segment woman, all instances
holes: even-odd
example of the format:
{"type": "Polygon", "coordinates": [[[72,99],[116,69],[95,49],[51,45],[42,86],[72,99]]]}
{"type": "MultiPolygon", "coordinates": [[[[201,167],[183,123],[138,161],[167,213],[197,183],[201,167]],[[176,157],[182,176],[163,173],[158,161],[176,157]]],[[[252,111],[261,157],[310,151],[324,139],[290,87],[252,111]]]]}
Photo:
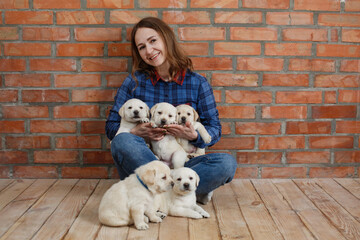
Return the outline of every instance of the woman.
{"type": "MultiPolygon", "coordinates": [[[[131,73],[124,81],[115,98],[115,103],[109,114],[106,124],[106,134],[111,141],[111,150],[113,158],[121,179],[133,173],[136,168],[157,158],[147,146],[145,140],[161,140],[165,134],[171,134],[177,137],[188,139],[194,146],[203,148],[215,144],[221,137],[221,127],[212,88],[204,77],[194,72],[191,60],[187,57],[180,47],[171,28],[159,18],[149,17],[143,19],[134,26],[131,36],[131,44],[133,64],[131,73]],[[166,130],[159,128],[152,128],[151,123],[139,124],[128,133],[122,133],[114,137],[120,124],[119,108],[130,98],[137,98],[147,103],[150,108],[158,102],[167,102],[176,106],[180,104],[190,104],[199,114],[201,123],[205,126],[212,138],[212,142],[208,144],[204,143],[198,133],[189,123],[185,126],[179,125],[169,125],[166,130]]],[[[212,192],[215,188],[231,181],[235,173],[237,165],[235,160],[231,155],[223,153],[213,153],[190,159],[185,165],[196,171],[200,177],[200,181],[197,191],[197,200],[205,205],[211,198],[212,192]]]]}

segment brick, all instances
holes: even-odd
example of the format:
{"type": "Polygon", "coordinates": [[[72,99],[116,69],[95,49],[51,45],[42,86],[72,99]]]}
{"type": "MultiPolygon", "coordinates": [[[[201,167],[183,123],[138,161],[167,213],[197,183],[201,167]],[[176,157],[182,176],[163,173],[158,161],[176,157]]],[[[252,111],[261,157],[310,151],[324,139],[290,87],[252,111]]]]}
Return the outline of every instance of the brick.
{"type": "Polygon", "coordinates": [[[311,51],[312,44],[310,43],[265,43],[265,55],[275,56],[279,55],[288,56],[311,56],[312,52],[311,51]]]}
{"type": "Polygon", "coordinates": [[[64,1],[52,0],[42,1],[44,0],[33,0],[33,5],[34,9],[77,9],[81,8],[81,0],[68,0],[64,1]]]}
{"type": "Polygon", "coordinates": [[[290,164],[310,164],[329,163],[330,161],[330,156],[331,158],[330,152],[326,151],[322,152],[288,152],[286,155],[287,163],[290,164]]]}
{"type": "Polygon", "coordinates": [[[33,71],[76,71],[76,60],[74,59],[30,59],[30,69],[33,71]]]}
{"type": "Polygon", "coordinates": [[[58,11],[60,12],[56,12],[56,17],[58,26],[59,25],[73,25],[94,24],[105,24],[105,12],[103,11],[58,11]]]}
{"type": "Polygon", "coordinates": [[[68,136],[66,137],[57,137],[55,140],[56,144],[56,148],[60,148],[63,149],[67,148],[71,149],[76,148],[101,148],[101,140],[100,136],[68,136]]]}
{"type": "Polygon", "coordinates": [[[194,1],[190,1],[190,8],[215,8],[219,9],[226,8],[238,8],[238,0],[216,1],[218,0],[198,0],[194,1]]]}
{"type": "Polygon", "coordinates": [[[16,178],[58,178],[57,168],[53,166],[14,166],[13,169],[13,176],[16,178]]]}
{"type": "Polygon", "coordinates": [[[254,179],[258,177],[258,168],[256,167],[238,167],[236,170],[234,178],[254,179]]]}
{"type": "Polygon", "coordinates": [[[280,164],[281,162],[282,153],[280,152],[238,152],[237,155],[237,162],[240,164],[280,164]]]}
{"type": "Polygon", "coordinates": [[[337,178],[354,177],[355,173],[354,172],[354,167],[312,167],[314,168],[310,168],[309,175],[310,178],[337,178]]]}
{"type": "Polygon", "coordinates": [[[126,9],[133,8],[134,6],[134,0],[97,0],[95,1],[87,1],[87,8],[109,8],[122,9],[126,9]]]}
{"type": "Polygon", "coordinates": [[[9,11],[5,12],[5,23],[8,24],[53,24],[53,13],[50,11],[43,11],[39,12],[31,11],[9,11]]]}
{"type": "Polygon", "coordinates": [[[48,118],[49,116],[49,111],[47,106],[2,106],[3,117],[6,118],[48,118]]]}
{"type": "Polygon", "coordinates": [[[259,43],[253,43],[223,42],[215,42],[214,45],[214,54],[217,55],[260,55],[261,53],[261,44],[259,43]]]}
{"type": "Polygon", "coordinates": [[[262,175],[261,173],[262,178],[305,178],[306,176],[306,168],[304,167],[263,167],[262,170],[262,175]]]}
{"type": "Polygon", "coordinates": [[[0,166],[0,178],[10,178],[10,167],[4,166],[0,166]]]}
{"type": "Polygon", "coordinates": [[[301,10],[320,11],[340,11],[340,1],[328,0],[320,0],[316,1],[306,0],[294,0],[294,10],[301,10]]]}
{"type": "Polygon", "coordinates": [[[360,72],[360,60],[341,60],[341,62],[340,71],[345,72],[360,72]]]}
{"type": "Polygon", "coordinates": [[[70,39],[70,29],[66,27],[23,27],[23,40],[47,41],[69,41],[70,39]]]}
{"type": "Polygon", "coordinates": [[[230,23],[251,24],[257,24],[262,23],[262,14],[261,12],[249,11],[229,11],[231,12],[225,11],[217,11],[219,12],[215,12],[215,20],[214,18],[215,23],[230,23]]]}
{"type": "Polygon", "coordinates": [[[84,151],[83,154],[83,160],[84,164],[113,164],[114,162],[110,151],[84,151]]]}
{"type": "Polygon", "coordinates": [[[349,0],[345,2],[345,11],[360,11],[360,0],[349,0]]]}
{"type": "Polygon", "coordinates": [[[76,121],[72,121],[44,120],[33,120],[31,121],[30,122],[30,132],[33,133],[75,133],[76,131],[76,121]]]}
{"type": "Polygon", "coordinates": [[[333,42],[338,42],[339,36],[339,31],[336,29],[331,29],[330,32],[330,41],[333,42]]]}
{"type": "Polygon", "coordinates": [[[359,76],[353,75],[316,75],[315,77],[314,86],[316,87],[337,88],[341,88],[346,87],[353,88],[360,87],[360,80],[359,76]]]}
{"type": "Polygon", "coordinates": [[[168,24],[210,24],[210,16],[209,12],[203,11],[193,11],[189,12],[181,11],[164,11],[162,20],[168,24]]]}
{"type": "Polygon", "coordinates": [[[321,41],[327,41],[328,39],[327,35],[329,30],[325,29],[320,29],[300,28],[287,28],[282,30],[282,39],[285,41],[310,41],[314,42],[321,41]]]}
{"type": "Polygon", "coordinates": [[[213,91],[214,97],[216,102],[219,103],[222,101],[222,92],[219,90],[215,90],[213,91]]]}
{"type": "Polygon", "coordinates": [[[104,54],[104,44],[102,43],[64,43],[60,44],[57,44],[56,49],[57,47],[57,51],[56,55],[61,57],[64,56],[103,56],[104,54]]]}
{"type": "Polygon", "coordinates": [[[107,169],[106,167],[62,167],[62,169],[61,174],[63,178],[85,178],[89,179],[94,178],[108,178],[108,174],[107,169]]]}
{"type": "Polygon", "coordinates": [[[81,124],[81,134],[105,134],[105,121],[82,121],[81,124]]]}
{"type": "Polygon", "coordinates": [[[93,59],[88,58],[90,59],[82,59],[81,62],[81,70],[84,72],[101,72],[105,71],[112,72],[126,72],[128,68],[128,60],[126,59],[115,59],[111,58],[107,59],[98,58],[100,59],[91,58],[93,59]]]}
{"type": "Polygon", "coordinates": [[[338,99],[340,103],[360,103],[360,90],[339,90],[339,95],[338,99]]]}
{"type": "Polygon", "coordinates": [[[18,40],[19,38],[18,29],[15,27],[0,27],[0,40],[18,40]]]}
{"type": "Polygon", "coordinates": [[[229,57],[211,57],[213,58],[205,57],[193,57],[191,59],[193,63],[194,69],[199,70],[212,70],[210,71],[219,70],[232,70],[232,59],[229,57]]]}
{"type": "Polygon", "coordinates": [[[158,15],[157,11],[136,11],[138,10],[132,11],[120,11],[112,10],[110,13],[110,24],[135,24],[141,20],[143,18],[152,16],[153,17],[158,17],[158,15]]]}
{"type": "Polygon", "coordinates": [[[334,158],[336,163],[359,163],[360,161],[360,151],[339,151],[334,153],[334,158]]]}
{"type": "Polygon", "coordinates": [[[324,103],[333,104],[335,104],[337,100],[336,91],[325,91],[324,94],[324,103]]]}
{"type": "Polygon", "coordinates": [[[131,52],[131,44],[129,43],[111,43],[109,44],[108,45],[108,56],[128,56],[130,57],[132,53],[131,52]]]}
{"type": "Polygon", "coordinates": [[[267,119],[273,118],[274,119],[303,119],[307,118],[307,110],[306,106],[266,106],[262,107],[262,118],[267,119]]]}
{"type": "Polygon", "coordinates": [[[116,90],[73,90],[72,93],[72,101],[75,102],[103,102],[105,101],[112,102],[116,94],[116,90]]]}
{"type": "Polygon", "coordinates": [[[255,145],[255,141],[254,137],[238,137],[234,138],[221,138],[219,142],[214,145],[209,149],[213,150],[232,150],[249,149],[253,149],[255,145]]]}
{"type": "Polygon", "coordinates": [[[6,74],[4,84],[8,87],[50,87],[51,83],[50,74],[6,74]]]}
{"type": "Polygon", "coordinates": [[[16,72],[25,71],[26,69],[26,63],[24,59],[0,59],[0,71],[5,72],[16,72]]]}
{"type": "Polygon", "coordinates": [[[227,122],[221,122],[222,130],[222,135],[228,135],[232,133],[231,127],[231,123],[227,122]]]}
{"type": "Polygon", "coordinates": [[[360,132],[360,121],[337,121],[336,124],[336,133],[344,133],[355,134],[359,134],[360,132]]]}
{"type": "Polygon", "coordinates": [[[63,88],[64,87],[100,87],[101,85],[101,76],[98,74],[58,74],[60,75],[55,75],[55,81],[54,83],[55,87],[63,88]]]}
{"type": "Polygon", "coordinates": [[[28,161],[28,156],[27,152],[21,151],[0,151],[0,164],[14,164],[27,163],[28,161]]]}
{"type": "Polygon", "coordinates": [[[95,105],[81,105],[79,106],[55,106],[54,109],[54,118],[99,118],[100,116],[100,110],[99,106],[95,105]]]}
{"type": "Polygon", "coordinates": [[[343,29],[342,32],[342,41],[345,42],[355,42],[359,43],[360,41],[360,29],[343,29]]]}
{"type": "Polygon", "coordinates": [[[233,40],[242,40],[269,41],[276,41],[277,39],[277,31],[279,31],[275,28],[271,28],[251,27],[231,27],[230,30],[230,39],[233,40]]]}
{"type": "Polygon", "coordinates": [[[317,46],[317,50],[316,52],[317,56],[328,57],[360,57],[360,46],[356,45],[349,45],[331,44],[318,44],[317,46]]]}
{"type": "Polygon", "coordinates": [[[309,71],[328,72],[335,72],[335,60],[323,59],[300,59],[294,58],[296,59],[290,59],[289,62],[289,70],[292,71],[309,71]]]}
{"type": "Polygon", "coordinates": [[[356,116],[356,106],[348,105],[338,105],[336,106],[312,106],[312,118],[316,119],[317,118],[355,118],[356,116]]]}
{"type": "Polygon", "coordinates": [[[262,85],[265,86],[298,86],[296,87],[305,86],[309,86],[309,75],[307,74],[263,74],[263,80],[262,85]]]}
{"type": "Polygon", "coordinates": [[[307,104],[316,103],[322,103],[322,92],[320,91],[279,91],[277,92],[276,93],[276,103],[281,104],[292,104],[299,103],[299,104],[303,103],[307,104]]]}
{"type": "Polygon", "coordinates": [[[266,23],[270,25],[313,25],[313,13],[311,12],[267,12],[266,15],[266,23]]]}
{"type": "Polygon", "coordinates": [[[52,163],[56,164],[63,163],[61,164],[68,163],[78,163],[80,158],[79,157],[79,152],[77,151],[55,150],[57,151],[34,151],[34,163],[52,163]]]}
{"type": "Polygon", "coordinates": [[[183,28],[178,28],[178,35],[180,40],[183,41],[201,41],[220,40],[225,40],[225,32],[226,32],[224,27],[181,27],[183,28]]]}
{"type": "Polygon", "coordinates": [[[9,56],[50,56],[51,54],[51,44],[49,43],[4,43],[4,55],[9,56]]]}
{"type": "Polygon", "coordinates": [[[211,81],[211,85],[214,86],[237,86],[250,87],[254,87],[258,86],[258,75],[256,74],[241,74],[221,73],[213,73],[212,76],[211,81]]]}
{"type": "Polygon", "coordinates": [[[9,149],[27,149],[40,148],[38,149],[45,148],[50,148],[50,137],[48,136],[25,136],[19,137],[7,136],[5,137],[6,147],[9,149]]]}
{"type": "Polygon", "coordinates": [[[128,75],[129,74],[108,74],[110,75],[106,75],[106,80],[107,82],[106,86],[109,87],[116,87],[116,88],[120,87],[125,79],[128,75]]]}
{"type": "Polygon", "coordinates": [[[288,0],[259,0],[255,1],[251,0],[243,0],[243,5],[241,5],[245,8],[256,8],[275,9],[288,9],[290,6],[290,1],[288,0]]]}
{"type": "Polygon", "coordinates": [[[360,14],[346,14],[328,13],[320,13],[318,17],[318,25],[323,26],[333,26],[352,27],[359,27],[360,25],[360,14]]]}
{"type": "Polygon", "coordinates": [[[286,133],[289,134],[330,134],[331,132],[331,122],[320,121],[312,122],[294,121],[290,121],[286,123],[286,133]]]}
{"type": "Polygon", "coordinates": [[[0,0],[0,9],[24,9],[29,8],[29,2],[26,0],[0,0]]]}
{"type": "Polygon", "coordinates": [[[309,137],[309,142],[310,148],[328,149],[333,148],[353,148],[353,146],[354,140],[352,136],[326,136],[316,137],[313,136],[309,137]]]}
{"type": "Polygon", "coordinates": [[[271,150],[278,149],[301,149],[305,147],[305,137],[301,136],[293,136],[289,137],[285,136],[287,137],[259,137],[259,149],[262,150],[268,150],[273,149],[271,150]]]}
{"type": "Polygon", "coordinates": [[[220,116],[220,118],[230,118],[249,119],[254,119],[255,117],[255,107],[249,106],[217,106],[220,116]]]}
{"type": "Polygon", "coordinates": [[[181,43],[181,46],[187,55],[190,56],[208,55],[209,53],[209,43],[201,43],[193,42],[195,43],[189,42],[184,42],[186,43],[181,43]]]}
{"type": "Polygon", "coordinates": [[[272,101],[272,92],[268,91],[253,91],[233,90],[227,90],[225,91],[226,97],[226,103],[271,103],[272,101]]]}
{"type": "Polygon", "coordinates": [[[75,36],[75,40],[80,41],[121,41],[122,39],[121,33],[122,29],[123,28],[75,28],[74,30],[75,36]]]}
{"type": "Polygon", "coordinates": [[[285,59],[266,58],[246,57],[238,57],[237,60],[237,70],[259,71],[279,71],[283,70],[284,60],[285,59]]]}
{"type": "Polygon", "coordinates": [[[281,134],[281,123],[274,122],[274,123],[251,122],[250,122],[236,122],[236,134],[245,135],[277,135],[281,134]]]}
{"type": "Polygon", "coordinates": [[[69,102],[69,94],[68,90],[23,90],[22,93],[22,101],[25,102],[69,102]]]}
{"type": "Polygon", "coordinates": [[[0,102],[17,102],[18,98],[18,90],[8,90],[0,89],[0,102]]]}
{"type": "Polygon", "coordinates": [[[0,133],[24,133],[25,131],[25,122],[23,121],[2,121],[1,119],[0,124],[0,133]]]}

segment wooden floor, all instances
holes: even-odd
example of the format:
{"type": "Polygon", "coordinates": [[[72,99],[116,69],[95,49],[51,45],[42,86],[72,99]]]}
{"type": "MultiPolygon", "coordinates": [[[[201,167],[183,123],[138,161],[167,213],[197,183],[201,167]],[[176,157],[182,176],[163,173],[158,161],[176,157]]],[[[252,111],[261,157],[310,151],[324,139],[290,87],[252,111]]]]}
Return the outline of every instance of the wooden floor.
{"type": "Polygon", "coordinates": [[[0,179],[0,240],[7,239],[30,239],[51,240],[55,239],[82,240],[102,239],[111,240],[139,239],[182,240],[191,239],[195,240],[210,239],[288,239],[292,240],[311,239],[335,240],[348,239],[360,239],[360,179],[336,179],[260,180],[235,180],[231,183],[216,190],[212,201],[204,207],[212,216],[208,219],[195,220],[184,218],[166,217],[161,224],[150,223],[150,229],[145,231],[138,231],[132,226],[128,227],[116,228],[101,226],[97,218],[97,211],[102,195],[116,180],[88,180],[70,179],[54,180],[48,179],[28,180],[18,180],[0,179]]]}

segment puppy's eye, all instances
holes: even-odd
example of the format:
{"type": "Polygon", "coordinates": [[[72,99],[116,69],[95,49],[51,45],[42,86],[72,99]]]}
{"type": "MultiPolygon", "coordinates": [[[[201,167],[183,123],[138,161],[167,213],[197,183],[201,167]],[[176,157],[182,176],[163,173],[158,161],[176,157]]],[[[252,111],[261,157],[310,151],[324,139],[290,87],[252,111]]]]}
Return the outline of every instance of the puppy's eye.
{"type": "Polygon", "coordinates": [[[180,113],[179,111],[178,115],[182,114],[180,113]]]}
{"type": "Polygon", "coordinates": [[[192,114],[188,113],[186,114],[189,116],[192,114]]]}
{"type": "Polygon", "coordinates": [[[172,118],[173,117],[170,113],[169,117],[172,118]]]}
{"type": "Polygon", "coordinates": [[[128,109],[132,109],[131,105],[130,107],[129,105],[128,109]]]}
{"type": "Polygon", "coordinates": [[[143,109],[143,107],[140,107],[140,109],[143,109]]]}
{"type": "Polygon", "coordinates": [[[181,181],[181,178],[178,178],[177,181],[181,181]]]}
{"type": "Polygon", "coordinates": [[[193,177],[188,178],[191,180],[193,180],[193,177]]]}
{"type": "Polygon", "coordinates": [[[157,113],[160,115],[163,113],[160,111],[157,113]]]}
{"type": "Polygon", "coordinates": [[[168,178],[165,176],[161,178],[164,180],[166,180],[168,178]]]}

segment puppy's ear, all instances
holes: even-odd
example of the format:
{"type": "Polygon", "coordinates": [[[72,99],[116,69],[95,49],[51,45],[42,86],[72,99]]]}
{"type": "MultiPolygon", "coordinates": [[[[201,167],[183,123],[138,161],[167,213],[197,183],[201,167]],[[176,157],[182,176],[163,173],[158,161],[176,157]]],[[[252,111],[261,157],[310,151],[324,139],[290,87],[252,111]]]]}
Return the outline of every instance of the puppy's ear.
{"type": "Polygon", "coordinates": [[[158,106],[158,104],[156,104],[150,109],[151,116],[152,118],[155,114],[156,109],[158,106]]]}
{"type": "Polygon", "coordinates": [[[194,109],[193,108],[194,116],[194,121],[198,121],[199,117],[199,116],[196,110],[194,109]]]}
{"type": "Polygon", "coordinates": [[[145,104],[146,116],[148,119],[150,116],[150,110],[147,104],[146,106],[145,104]]]}
{"type": "Polygon", "coordinates": [[[199,175],[195,172],[196,180],[196,187],[198,187],[200,179],[199,175]]]}
{"type": "Polygon", "coordinates": [[[153,185],[155,182],[156,170],[154,169],[149,169],[147,170],[146,170],[144,174],[141,176],[146,185],[153,185]]]}
{"type": "Polygon", "coordinates": [[[121,118],[124,118],[125,114],[125,104],[123,104],[119,111],[119,116],[120,114],[121,118]]]}

